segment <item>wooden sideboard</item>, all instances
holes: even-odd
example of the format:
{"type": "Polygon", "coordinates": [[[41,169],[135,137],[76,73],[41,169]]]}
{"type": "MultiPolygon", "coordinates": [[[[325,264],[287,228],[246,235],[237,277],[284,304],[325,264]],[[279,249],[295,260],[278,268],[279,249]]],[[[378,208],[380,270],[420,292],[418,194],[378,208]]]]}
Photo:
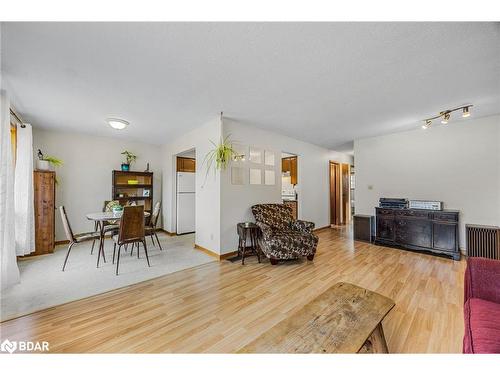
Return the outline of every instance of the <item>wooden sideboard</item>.
{"type": "Polygon", "coordinates": [[[446,210],[442,211],[409,209],[398,209],[382,208],[376,207],[376,244],[418,251],[427,251],[449,256],[456,260],[460,260],[458,228],[459,212],[446,210]]]}
{"type": "Polygon", "coordinates": [[[36,170],[34,173],[34,199],[35,233],[35,252],[29,255],[39,255],[53,253],[55,244],[55,172],[49,171],[36,170]]]}

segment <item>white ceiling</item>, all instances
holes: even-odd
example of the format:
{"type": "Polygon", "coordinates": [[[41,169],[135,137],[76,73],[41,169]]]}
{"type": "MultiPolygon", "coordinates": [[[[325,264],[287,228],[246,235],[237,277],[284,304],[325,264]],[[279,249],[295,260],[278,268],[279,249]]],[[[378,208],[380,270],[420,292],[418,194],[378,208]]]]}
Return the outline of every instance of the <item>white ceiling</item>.
{"type": "Polygon", "coordinates": [[[353,139],[398,131],[419,126],[419,120],[448,108],[467,103],[474,103],[473,117],[500,113],[500,23],[2,23],[2,68],[4,77],[11,90],[13,104],[25,119],[34,126],[126,138],[161,144],[212,119],[222,110],[228,117],[330,148],[349,149],[353,139]],[[112,130],[105,122],[106,117],[121,117],[132,124],[124,131],[112,130]]]}

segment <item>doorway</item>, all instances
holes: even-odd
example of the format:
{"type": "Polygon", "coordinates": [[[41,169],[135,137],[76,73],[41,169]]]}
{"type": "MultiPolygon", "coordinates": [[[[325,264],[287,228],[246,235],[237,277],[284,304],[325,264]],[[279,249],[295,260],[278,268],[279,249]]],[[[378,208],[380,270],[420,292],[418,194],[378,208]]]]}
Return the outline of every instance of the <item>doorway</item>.
{"type": "Polygon", "coordinates": [[[292,216],[296,221],[298,218],[299,207],[298,202],[299,197],[298,186],[299,181],[298,172],[298,155],[292,154],[286,152],[282,152],[281,157],[281,169],[282,191],[281,195],[282,203],[288,206],[292,209],[292,216]]]}
{"type": "Polygon", "coordinates": [[[351,213],[350,190],[350,182],[351,178],[350,165],[331,161],[329,163],[330,189],[330,225],[344,225],[350,223],[351,213]]]}
{"type": "Polygon", "coordinates": [[[175,202],[176,209],[175,224],[175,233],[181,235],[195,232],[195,215],[196,209],[195,205],[196,187],[196,155],[195,148],[176,155],[176,168],[175,179],[176,183],[175,202]]]}

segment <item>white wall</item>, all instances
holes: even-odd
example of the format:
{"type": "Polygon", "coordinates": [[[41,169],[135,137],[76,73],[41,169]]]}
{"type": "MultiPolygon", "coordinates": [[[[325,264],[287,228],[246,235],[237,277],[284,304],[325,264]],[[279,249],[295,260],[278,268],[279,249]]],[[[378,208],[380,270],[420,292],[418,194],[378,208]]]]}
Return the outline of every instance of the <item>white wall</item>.
{"type": "MultiPolygon", "coordinates": [[[[56,175],[59,183],[56,188],[56,206],[65,205],[73,232],[79,233],[93,230],[93,223],[87,220],[85,216],[88,213],[101,211],[104,200],[110,200],[112,193],[112,171],[120,169],[123,158],[122,151],[128,150],[138,155],[137,162],[132,165],[133,170],[144,171],[148,162],[150,163],[150,170],[154,172],[154,184],[153,197],[155,202],[161,199],[162,168],[160,146],[105,137],[100,137],[38,129],[33,127],[33,141],[35,156],[37,149],[41,149],[45,154],[57,157],[64,161],[64,166],[56,168],[56,175]]],[[[60,216],[56,212],[56,240],[66,240],[60,216]]]]}
{"type": "Polygon", "coordinates": [[[460,247],[465,248],[465,224],[500,225],[500,115],[477,119],[471,119],[425,130],[421,129],[355,141],[356,179],[356,212],[362,214],[374,214],[374,209],[380,197],[397,197],[443,201],[446,208],[460,210],[460,247]]]}
{"type": "Polygon", "coordinates": [[[220,247],[220,174],[211,174],[206,178],[207,166],[202,161],[212,147],[211,141],[218,143],[222,133],[218,118],[174,140],[163,146],[162,151],[163,173],[163,209],[164,229],[170,232],[175,232],[176,210],[175,204],[176,184],[176,155],[194,148],[196,155],[196,166],[195,231],[195,243],[218,254],[220,247]]]}
{"type": "MultiPolygon", "coordinates": [[[[319,227],[327,226],[330,222],[329,215],[329,160],[345,163],[353,163],[351,156],[333,151],[308,143],[250,126],[242,124],[230,119],[224,119],[223,131],[225,136],[231,133],[231,140],[247,147],[251,146],[274,151],[276,162],[275,170],[276,176],[276,185],[272,186],[258,185],[248,185],[248,179],[244,185],[231,185],[230,167],[221,174],[221,254],[237,250],[236,223],[249,220],[254,221],[250,206],[259,203],[281,202],[281,151],[298,155],[298,215],[300,219],[312,221],[319,227]]],[[[247,160],[245,164],[247,168],[251,165],[247,160]]]]}

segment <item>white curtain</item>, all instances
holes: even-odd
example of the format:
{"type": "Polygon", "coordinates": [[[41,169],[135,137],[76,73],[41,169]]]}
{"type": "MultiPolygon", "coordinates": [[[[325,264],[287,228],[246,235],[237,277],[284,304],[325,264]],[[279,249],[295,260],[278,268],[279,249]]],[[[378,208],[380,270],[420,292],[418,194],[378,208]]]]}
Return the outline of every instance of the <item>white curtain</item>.
{"type": "Polygon", "coordinates": [[[14,214],[14,170],[12,156],[10,129],[10,104],[5,91],[1,91],[0,94],[0,271],[1,289],[4,289],[14,284],[19,282],[19,271],[16,260],[15,239],[14,214]]]}
{"type": "Polygon", "coordinates": [[[15,171],[15,183],[14,187],[15,195],[15,227],[16,249],[16,254],[20,256],[29,254],[35,250],[34,206],[33,193],[33,160],[32,129],[30,124],[24,124],[24,127],[20,125],[17,126],[17,147],[15,171]]]}

